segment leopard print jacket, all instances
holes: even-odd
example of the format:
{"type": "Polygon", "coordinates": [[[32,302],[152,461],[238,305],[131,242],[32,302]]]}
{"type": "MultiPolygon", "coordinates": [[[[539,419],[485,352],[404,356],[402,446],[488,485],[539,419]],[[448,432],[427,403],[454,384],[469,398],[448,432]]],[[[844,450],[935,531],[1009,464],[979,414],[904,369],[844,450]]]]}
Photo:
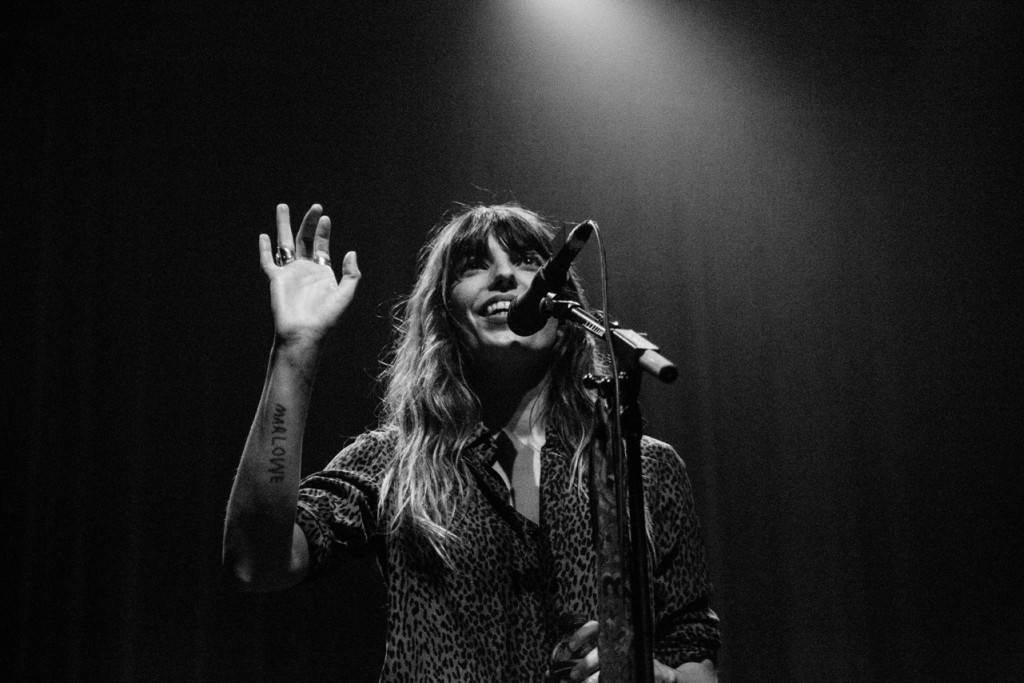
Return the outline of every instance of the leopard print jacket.
{"type": "MultiPolygon", "coordinates": [[[[364,433],[335,457],[325,469],[302,481],[296,518],[309,543],[312,577],[323,571],[345,552],[372,548],[377,554],[388,587],[388,633],[381,681],[511,681],[543,681],[550,654],[573,618],[580,623],[596,614],[595,555],[591,542],[590,511],[586,495],[570,480],[571,451],[550,430],[541,457],[541,524],[534,523],[513,510],[507,488],[491,467],[497,455],[496,439],[481,426],[473,442],[458,457],[458,466],[466,468],[473,482],[453,530],[461,540],[452,548],[453,567],[447,567],[403,534],[385,535],[377,524],[378,490],[384,466],[394,450],[395,431],[381,430],[364,433]]],[[[708,605],[709,583],[699,525],[685,468],[671,446],[646,436],[643,441],[645,496],[653,532],[651,583],[655,620],[655,658],[673,668],[687,661],[714,660],[719,643],[718,618],[708,605]]]]}

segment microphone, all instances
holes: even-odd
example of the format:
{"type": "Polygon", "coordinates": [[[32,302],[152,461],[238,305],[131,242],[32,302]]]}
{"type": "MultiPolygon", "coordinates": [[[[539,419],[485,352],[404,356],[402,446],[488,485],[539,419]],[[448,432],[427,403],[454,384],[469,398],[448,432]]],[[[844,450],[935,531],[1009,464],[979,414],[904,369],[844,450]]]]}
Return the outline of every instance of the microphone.
{"type": "Polygon", "coordinates": [[[511,302],[507,317],[507,323],[511,331],[520,336],[530,336],[542,328],[550,316],[544,304],[546,296],[550,293],[558,293],[565,285],[570,265],[593,231],[596,224],[589,220],[576,226],[569,234],[560,250],[537,272],[525,293],[511,302]]]}

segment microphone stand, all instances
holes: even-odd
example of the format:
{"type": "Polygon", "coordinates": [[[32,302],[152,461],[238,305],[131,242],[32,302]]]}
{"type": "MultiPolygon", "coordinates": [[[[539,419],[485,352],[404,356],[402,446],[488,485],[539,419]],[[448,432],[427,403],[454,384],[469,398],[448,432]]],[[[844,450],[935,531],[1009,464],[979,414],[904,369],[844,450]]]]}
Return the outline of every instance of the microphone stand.
{"type": "MultiPolygon", "coordinates": [[[[638,402],[642,373],[646,372],[668,384],[678,377],[678,369],[656,351],[658,347],[642,335],[610,322],[612,345],[619,371],[618,377],[586,377],[587,385],[598,392],[594,445],[589,469],[591,507],[598,576],[599,647],[602,681],[606,683],[653,683],[653,620],[647,549],[647,533],[641,457],[642,417],[638,402]]],[[[606,324],[575,301],[559,300],[549,294],[543,304],[546,314],[575,324],[603,340],[606,335],[606,324]]]]}

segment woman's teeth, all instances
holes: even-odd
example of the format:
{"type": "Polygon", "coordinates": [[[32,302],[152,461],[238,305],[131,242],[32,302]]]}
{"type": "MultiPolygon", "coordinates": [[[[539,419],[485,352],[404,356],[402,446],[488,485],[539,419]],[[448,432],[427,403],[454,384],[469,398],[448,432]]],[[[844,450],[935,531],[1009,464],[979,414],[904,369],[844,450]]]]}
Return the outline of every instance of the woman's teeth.
{"type": "Polygon", "coordinates": [[[489,316],[500,313],[507,313],[510,306],[510,301],[506,300],[494,302],[488,305],[485,310],[485,315],[489,316]]]}

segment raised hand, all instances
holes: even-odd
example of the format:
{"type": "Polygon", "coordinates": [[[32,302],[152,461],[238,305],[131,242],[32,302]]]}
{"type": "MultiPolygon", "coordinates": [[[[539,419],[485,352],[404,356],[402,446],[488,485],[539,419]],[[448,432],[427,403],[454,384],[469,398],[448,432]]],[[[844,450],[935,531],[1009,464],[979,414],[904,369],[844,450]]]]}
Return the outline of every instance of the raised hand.
{"type": "Polygon", "coordinates": [[[262,233],[259,238],[260,265],[270,281],[271,303],[278,344],[319,344],[336,324],[352,299],[361,274],[358,268],[355,252],[347,252],[342,263],[340,280],[336,281],[329,255],[331,223],[319,204],[312,205],[303,218],[298,234],[293,238],[289,207],[279,203],[276,214],[278,250],[272,253],[270,236],[262,233]]]}

